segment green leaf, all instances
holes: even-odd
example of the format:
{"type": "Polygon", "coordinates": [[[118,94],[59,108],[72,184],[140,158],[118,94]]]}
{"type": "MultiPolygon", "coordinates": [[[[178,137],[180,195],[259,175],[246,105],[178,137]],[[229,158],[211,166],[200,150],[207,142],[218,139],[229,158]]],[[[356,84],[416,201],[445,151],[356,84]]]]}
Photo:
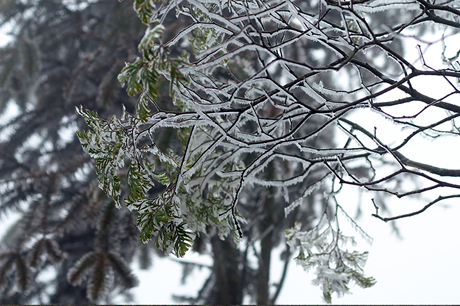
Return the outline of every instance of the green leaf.
{"type": "Polygon", "coordinates": [[[136,114],[136,117],[142,121],[140,122],[146,122],[148,117],[151,115],[151,111],[148,104],[149,104],[149,100],[147,95],[143,94],[139,97],[139,98],[136,104],[135,110],[136,114]]]}
{"type": "Polygon", "coordinates": [[[153,11],[155,10],[155,6],[153,2],[154,1],[146,0],[134,0],[133,5],[133,7],[141,21],[145,24],[147,24],[151,23],[151,19],[153,15],[153,11]]]}
{"type": "Polygon", "coordinates": [[[157,181],[164,185],[168,185],[170,184],[170,180],[166,173],[167,172],[162,172],[158,173],[152,173],[152,177],[157,181]]]}
{"type": "Polygon", "coordinates": [[[135,76],[131,76],[128,82],[127,89],[127,91],[128,95],[132,97],[137,95],[143,91],[143,87],[142,86],[138,81],[135,76]]]}

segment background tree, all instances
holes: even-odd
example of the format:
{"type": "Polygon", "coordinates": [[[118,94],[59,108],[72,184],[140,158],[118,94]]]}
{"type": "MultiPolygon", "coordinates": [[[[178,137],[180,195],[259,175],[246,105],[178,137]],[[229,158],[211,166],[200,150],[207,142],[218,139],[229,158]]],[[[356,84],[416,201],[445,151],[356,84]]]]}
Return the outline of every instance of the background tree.
{"type": "MultiPolygon", "coordinates": [[[[85,290],[93,301],[135,284],[127,265],[136,253],[146,252],[147,248],[136,244],[135,217],[142,229],[141,239],[150,240],[152,232],[159,248],[181,255],[189,246],[198,251],[211,252],[214,262],[211,275],[192,302],[241,303],[248,294],[257,303],[274,302],[282,284],[270,296],[268,273],[272,250],[281,240],[280,233],[289,226],[288,237],[292,245],[303,240],[298,260],[306,266],[318,264],[318,281],[328,301],[332,292],[347,292],[347,282],[354,278],[363,285],[372,285],[372,279],[364,278],[359,267],[366,254],[347,253],[336,247],[339,239],[346,239],[334,222],[342,209],[333,196],[343,184],[351,184],[386,193],[396,193],[402,175],[420,176],[437,183],[428,189],[444,186],[458,187],[428,175],[440,169],[407,160],[398,150],[416,135],[436,129],[438,125],[455,117],[446,117],[427,126],[420,126],[406,118],[397,118],[388,110],[398,104],[419,101],[455,111],[451,104],[421,96],[410,80],[422,75],[457,76],[456,69],[435,72],[413,68],[404,60],[400,39],[408,27],[436,23],[455,29],[456,3],[426,4],[415,2],[399,7],[376,1],[356,3],[314,2],[198,2],[164,2],[153,8],[151,3],[134,1],[136,11],[149,28],[142,38],[145,29],[133,14],[129,2],[110,1],[63,3],[52,1],[29,2],[3,1],[2,6],[2,23],[14,20],[16,40],[2,50],[3,104],[15,103],[22,107],[22,113],[1,129],[17,128],[3,141],[1,149],[6,159],[2,164],[2,211],[19,210],[23,216],[14,231],[7,235],[2,245],[1,269],[3,297],[7,303],[25,303],[41,298],[56,303],[88,303],[85,290]],[[79,105],[98,112],[103,119],[122,112],[121,103],[128,109],[120,119],[101,120],[93,113],[83,114],[109,146],[89,140],[87,150],[95,156],[100,185],[122,205],[137,209],[137,216],[126,210],[113,210],[114,203],[103,197],[94,182],[91,163],[79,150],[76,138],[62,138],[64,128],[86,130],[73,114],[74,107],[79,105]],[[371,108],[415,129],[399,146],[385,144],[371,131],[346,118],[355,108],[371,108]],[[119,90],[116,78],[125,61],[131,61],[119,78],[128,84],[129,95],[142,94],[137,104],[119,90]],[[64,255],[51,283],[40,281],[39,272],[64,255]],[[392,89],[407,93],[402,99],[383,102],[374,100],[392,89]],[[341,127],[349,140],[339,147],[333,140],[336,125],[341,127]],[[396,170],[390,176],[378,176],[382,165],[392,165],[396,170]],[[150,207],[161,207],[154,218],[142,205],[144,198],[150,207]],[[223,243],[218,237],[236,233],[239,248],[228,238],[223,243]],[[129,169],[120,166],[124,152],[131,157],[129,169]],[[62,287],[50,295],[50,288],[57,283],[62,287]],[[284,218],[284,207],[290,203],[288,211],[294,210],[284,218]],[[180,243],[168,243],[171,234],[180,243]],[[302,221],[303,225],[294,227],[294,221],[302,221]],[[339,72],[344,82],[337,83],[339,72]],[[155,19],[166,27],[165,33],[155,19]],[[47,256],[40,261],[43,249],[47,256]]],[[[428,190],[416,188],[400,195],[407,196],[428,190]]],[[[282,255],[287,265],[292,250],[287,249],[282,255]]],[[[443,133],[459,134],[455,128],[443,133]]],[[[83,141],[90,133],[80,134],[83,141]]]]}
{"type": "Polygon", "coordinates": [[[4,237],[1,245],[0,278],[0,302],[5,303],[65,303],[76,304],[89,303],[107,290],[113,295],[137,283],[128,266],[133,259],[137,244],[137,235],[132,216],[126,213],[114,213],[111,202],[95,186],[91,162],[82,152],[74,130],[84,128],[84,122],[78,119],[74,111],[75,105],[85,105],[104,114],[118,113],[122,102],[128,107],[133,107],[133,103],[119,87],[116,77],[124,62],[132,56],[144,29],[128,3],[105,1],[95,3],[50,1],[1,1],[1,22],[12,26],[13,41],[1,49],[1,90],[0,109],[3,113],[8,105],[16,105],[20,114],[1,125],[2,141],[0,147],[1,156],[0,167],[1,184],[0,209],[3,215],[11,211],[18,213],[20,218],[4,237]],[[105,271],[110,278],[101,287],[100,271],[105,271]],[[53,277],[45,281],[40,277],[47,270],[53,277]],[[88,278],[84,283],[76,272],[85,272],[88,278]]]}

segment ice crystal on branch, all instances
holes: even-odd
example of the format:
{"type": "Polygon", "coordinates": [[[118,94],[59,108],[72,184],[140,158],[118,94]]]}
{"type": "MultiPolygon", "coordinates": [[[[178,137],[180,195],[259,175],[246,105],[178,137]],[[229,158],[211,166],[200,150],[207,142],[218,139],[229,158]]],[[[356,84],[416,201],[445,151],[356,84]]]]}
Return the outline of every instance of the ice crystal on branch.
{"type": "MultiPolygon", "coordinates": [[[[350,292],[350,281],[363,288],[367,288],[373,286],[376,282],[374,278],[364,276],[363,268],[367,260],[368,252],[349,251],[349,247],[356,247],[355,237],[345,236],[339,225],[339,217],[337,214],[342,208],[337,204],[335,208],[334,216],[323,215],[316,226],[308,231],[303,231],[299,222],[292,228],[286,230],[286,236],[287,242],[292,249],[299,249],[299,254],[295,257],[295,261],[307,271],[311,269],[315,268],[316,279],[313,280],[313,284],[317,285],[322,289],[324,299],[327,303],[331,303],[332,299],[332,293],[336,293],[339,297],[350,292]],[[326,219],[331,216],[331,220],[326,219]]],[[[355,229],[362,232],[360,228],[355,229]]]]}
{"type": "MultiPolygon", "coordinates": [[[[250,191],[264,189],[274,198],[284,193],[285,215],[308,204],[322,206],[318,225],[307,232],[300,224],[285,232],[290,245],[299,249],[296,261],[306,268],[316,267],[317,283],[323,290],[325,300],[329,303],[334,292],[340,296],[348,291],[351,280],[362,287],[370,287],[376,282],[361,270],[368,253],[351,252],[341,246],[354,240],[342,232],[338,226],[336,194],[347,184],[391,196],[404,197],[443,187],[459,190],[460,186],[439,180],[437,176],[459,176],[460,170],[444,169],[410,160],[399,151],[415,136],[431,132],[458,136],[458,129],[442,130],[437,127],[450,120],[455,128],[460,108],[453,103],[425,96],[411,80],[424,75],[443,78],[454,88],[444,99],[459,92],[449,78],[458,78],[460,73],[454,69],[418,68],[405,58],[400,39],[409,27],[429,20],[456,31],[459,13],[456,2],[433,4],[421,0],[405,2],[383,1],[258,1],[254,0],[208,1],[201,0],[153,2],[136,0],[133,6],[147,29],[138,47],[141,57],[125,65],[118,77],[130,96],[140,95],[133,115],[124,110],[120,118],[102,119],[95,113],[76,109],[93,130],[78,133],[83,149],[94,158],[100,187],[113,198],[119,208],[123,202],[129,209],[138,211],[138,225],[142,242],[154,239],[156,247],[180,257],[190,248],[195,237],[210,227],[216,228],[221,239],[232,232],[236,241],[242,240],[246,220],[240,203],[248,201],[250,191]],[[413,128],[412,134],[397,143],[384,143],[376,129],[371,130],[348,118],[358,110],[371,110],[395,124],[413,128]],[[419,103],[451,112],[449,117],[424,125],[414,123],[417,116],[393,116],[393,107],[407,103],[419,103]],[[171,137],[180,140],[180,147],[161,148],[154,138],[158,130],[172,129],[171,137]],[[171,107],[163,111],[155,101],[161,81],[168,83],[171,107]],[[430,182],[430,187],[415,187],[407,191],[400,184],[405,176],[430,182]],[[388,26],[380,16],[384,12],[398,13],[404,11],[405,15],[397,24],[388,26]],[[181,27],[169,28],[165,20],[172,13],[185,20],[181,27]],[[160,194],[151,194],[151,188],[159,183],[166,186],[160,194]],[[390,101],[385,100],[389,91],[397,92],[400,97],[390,101]],[[338,134],[347,140],[343,144],[333,140],[338,134]],[[124,195],[121,187],[125,181],[128,186],[124,195]],[[320,201],[313,191],[324,194],[320,201]]],[[[454,193],[437,201],[460,196],[454,193]]],[[[375,217],[387,221],[376,212],[375,217]]]]}

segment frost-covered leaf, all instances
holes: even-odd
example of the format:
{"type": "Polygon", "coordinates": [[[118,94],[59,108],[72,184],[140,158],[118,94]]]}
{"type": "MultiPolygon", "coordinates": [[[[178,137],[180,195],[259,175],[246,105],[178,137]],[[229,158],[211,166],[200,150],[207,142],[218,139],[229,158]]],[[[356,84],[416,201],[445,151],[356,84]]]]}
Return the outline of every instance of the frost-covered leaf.
{"type": "MultiPolygon", "coordinates": [[[[368,252],[359,252],[355,250],[351,252],[348,249],[349,237],[344,236],[340,229],[333,228],[333,222],[329,222],[323,221],[309,231],[303,231],[299,222],[295,227],[286,230],[286,239],[291,248],[295,248],[299,250],[299,254],[295,257],[295,261],[306,270],[315,269],[316,278],[312,282],[323,290],[323,298],[327,303],[331,303],[333,293],[340,297],[350,292],[350,281],[363,288],[372,287],[376,282],[374,278],[364,276],[363,268],[367,260],[368,252]]],[[[323,218],[320,220],[327,220],[323,218]]]]}

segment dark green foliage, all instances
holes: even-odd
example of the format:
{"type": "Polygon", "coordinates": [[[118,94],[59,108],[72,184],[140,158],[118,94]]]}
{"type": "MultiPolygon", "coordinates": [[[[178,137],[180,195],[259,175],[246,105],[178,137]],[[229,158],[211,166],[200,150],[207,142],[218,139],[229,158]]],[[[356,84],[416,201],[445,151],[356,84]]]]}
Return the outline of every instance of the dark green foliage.
{"type": "Polygon", "coordinates": [[[85,291],[94,299],[104,301],[105,293],[118,287],[121,292],[137,284],[127,264],[135,257],[137,232],[134,219],[129,214],[120,214],[109,219],[100,217],[106,205],[114,205],[97,190],[91,162],[83,153],[78,139],[74,133],[86,124],[75,115],[75,106],[82,105],[104,114],[121,112],[121,102],[133,110],[135,101],[129,99],[116,78],[130,54],[134,54],[144,30],[129,2],[103,1],[81,6],[66,5],[58,1],[43,0],[39,1],[0,1],[0,24],[14,24],[12,43],[0,49],[0,113],[9,105],[19,105],[19,115],[1,123],[0,164],[0,211],[3,216],[15,212],[20,214],[19,222],[3,238],[0,246],[2,279],[3,284],[0,288],[0,302],[13,304],[30,303],[39,300],[43,303],[89,304],[85,291]],[[73,279],[84,279],[75,287],[69,284],[66,276],[70,268],[83,258],[95,253],[102,236],[112,238],[104,243],[105,247],[106,260],[98,261],[99,266],[103,263],[118,282],[109,282],[110,278],[92,276],[86,279],[74,274],[73,279]],[[36,278],[41,270],[50,268],[57,273],[54,279],[43,282],[36,278]],[[109,226],[114,222],[127,223],[115,231],[109,226]],[[12,280],[22,286],[9,286],[12,280]],[[41,292],[53,292],[49,297],[41,292]]]}
{"type": "Polygon", "coordinates": [[[10,251],[0,254],[0,289],[7,287],[7,283],[11,278],[15,279],[16,284],[19,290],[23,291],[26,290],[28,284],[29,272],[27,267],[26,262],[22,255],[17,252],[10,251]]]}
{"type": "Polygon", "coordinates": [[[39,268],[43,262],[43,256],[50,260],[54,264],[58,264],[62,260],[65,255],[60,249],[59,244],[55,240],[49,239],[44,237],[36,241],[32,247],[29,256],[29,262],[30,266],[35,268],[39,268]]]}
{"type": "Polygon", "coordinates": [[[97,301],[107,293],[113,285],[115,275],[120,281],[118,284],[124,289],[128,289],[137,285],[137,280],[124,260],[117,254],[112,252],[106,253],[102,251],[97,251],[95,252],[88,253],[79,260],[69,272],[67,277],[70,284],[75,285],[79,285],[88,277],[88,287],[88,295],[92,301],[97,301]]]}

